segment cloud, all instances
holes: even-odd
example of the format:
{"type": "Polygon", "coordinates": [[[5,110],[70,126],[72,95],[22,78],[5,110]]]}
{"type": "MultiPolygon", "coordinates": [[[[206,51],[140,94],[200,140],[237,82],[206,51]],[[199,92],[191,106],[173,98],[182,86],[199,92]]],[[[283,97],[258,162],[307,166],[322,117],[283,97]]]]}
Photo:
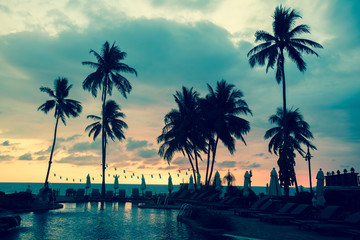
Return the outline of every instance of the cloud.
{"type": "Polygon", "coordinates": [[[49,148],[45,150],[40,151],[33,153],[36,155],[44,155],[50,153],[51,151],[52,146],[49,146],[49,148]]]}
{"type": "Polygon", "coordinates": [[[37,160],[47,160],[48,158],[44,156],[40,156],[35,159],[37,160]]]}
{"type": "Polygon", "coordinates": [[[4,146],[9,146],[10,144],[9,140],[4,141],[1,145],[4,146]]]}
{"type": "Polygon", "coordinates": [[[257,153],[259,154],[255,154],[254,156],[258,157],[262,157],[266,154],[262,153],[257,153]]]}
{"type": "Polygon", "coordinates": [[[218,163],[218,166],[224,168],[231,168],[235,167],[236,163],[236,161],[225,161],[218,163]]]}
{"type": "Polygon", "coordinates": [[[82,156],[69,156],[61,159],[56,162],[59,163],[64,163],[81,166],[94,166],[99,165],[101,157],[97,156],[89,155],[86,155],[82,156]]]}
{"type": "Polygon", "coordinates": [[[157,150],[155,149],[140,149],[137,153],[138,156],[144,158],[151,158],[157,156],[157,150]]]}
{"type": "Polygon", "coordinates": [[[221,1],[217,0],[184,0],[180,1],[176,0],[152,0],[150,1],[153,6],[157,8],[160,7],[166,7],[170,10],[175,10],[176,8],[176,11],[183,10],[198,10],[203,12],[205,8],[206,9],[210,10],[217,7],[217,4],[221,1]]]}
{"type": "Polygon", "coordinates": [[[256,168],[260,168],[261,166],[261,164],[256,163],[252,163],[248,161],[249,162],[243,162],[239,164],[242,169],[247,169],[256,168]]]}
{"type": "Polygon", "coordinates": [[[8,161],[14,158],[13,156],[7,155],[0,155],[0,161],[8,161]]]}
{"type": "Polygon", "coordinates": [[[248,165],[247,168],[257,168],[261,167],[261,164],[255,163],[248,165]]]}
{"type": "Polygon", "coordinates": [[[63,138],[57,138],[57,141],[62,142],[70,142],[77,139],[83,135],[77,134],[74,135],[69,137],[65,139],[63,138]]]}
{"type": "Polygon", "coordinates": [[[68,152],[71,153],[81,152],[92,151],[101,151],[101,140],[98,139],[98,140],[91,142],[83,142],[75,143],[73,146],[69,148],[68,152]]]}
{"type": "Polygon", "coordinates": [[[144,140],[143,141],[133,140],[131,137],[127,139],[126,148],[126,150],[130,151],[138,148],[142,148],[145,147],[150,146],[153,144],[149,144],[148,141],[144,140]]]}
{"type": "Polygon", "coordinates": [[[159,167],[158,170],[170,170],[179,169],[175,166],[168,166],[164,167],[159,167]]]}
{"type": "Polygon", "coordinates": [[[25,154],[24,154],[19,157],[18,160],[32,160],[32,155],[29,153],[25,154]]]}
{"type": "Polygon", "coordinates": [[[189,160],[187,158],[183,157],[179,157],[175,158],[172,162],[171,160],[171,164],[180,165],[187,165],[189,164],[189,160]]]}

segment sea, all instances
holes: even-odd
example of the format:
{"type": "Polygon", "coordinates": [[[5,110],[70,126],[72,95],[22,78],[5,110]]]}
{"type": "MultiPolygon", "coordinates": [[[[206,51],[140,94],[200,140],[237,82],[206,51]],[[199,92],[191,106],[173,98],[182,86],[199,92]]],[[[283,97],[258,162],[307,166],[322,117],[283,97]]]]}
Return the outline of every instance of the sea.
{"type": "MultiPolygon", "coordinates": [[[[44,187],[44,183],[37,183],[23,182],[19,183],[9,182],[0,182],[0,191],[4,192],[7,194],[18,192],[25,192],[29,185],[31,190],[34,194],[39,193],[40,188],[44,187]]],[[[57,190],[59,190],[60,195],[65,195],[67,189],[71,188],[76,190],[79,189],[85,189],[85,183],[49,183],[50,188],[57,190]]],[[[168,193],[168,185],[157,185],[146,185],[146,189],[143,191],[152,191],[152,194],[168,193]]],[[[140,193],[141,192],[140,188],[140,184],[119,184],[119,189],[124,189],[127,196],[131,196],[133,188],[138,188],[140,193]]],[[[261,193],[266,193],[266,187],[260,186],[252,186],[251,188],[255,194],[259,195],[261,193]]],[[[89,194],[93,189],[99,189],[101,192],[101,184],[95,184],[91,183],[91,188],[87,190],[89,194]]],[[[114,184],[106,184],[106,190],[114,190],[114,184]]],[[[174,185],[173,192],[180,190],[180,185],[174,185]]],[[[290,195],[295,195],[295,189],[290,187],[290,195]]],[[[304,187],[304,191],[308,191],[310,190],[304,187]]]]}

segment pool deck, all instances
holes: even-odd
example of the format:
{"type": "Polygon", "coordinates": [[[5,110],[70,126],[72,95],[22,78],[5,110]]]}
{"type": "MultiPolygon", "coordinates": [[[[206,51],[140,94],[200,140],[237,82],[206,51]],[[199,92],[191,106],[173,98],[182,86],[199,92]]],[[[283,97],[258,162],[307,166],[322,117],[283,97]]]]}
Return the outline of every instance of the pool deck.
{"type": "Polygon", "coordinates": [[[265,222],[261,222],[256,218],[248,218],[236,216],[233,213],[233,211],[222,211],[231,221],[233,227],[232,231],[226,233],[226,234],[235,236],[228,239],[249,239],[253,238],[255,239],[278,240],[305,240],[350,240],[352,237],[334,236],[327,236],[316,233],[318,232],[299,230],[297,225],[276,225],[265,222]]]}

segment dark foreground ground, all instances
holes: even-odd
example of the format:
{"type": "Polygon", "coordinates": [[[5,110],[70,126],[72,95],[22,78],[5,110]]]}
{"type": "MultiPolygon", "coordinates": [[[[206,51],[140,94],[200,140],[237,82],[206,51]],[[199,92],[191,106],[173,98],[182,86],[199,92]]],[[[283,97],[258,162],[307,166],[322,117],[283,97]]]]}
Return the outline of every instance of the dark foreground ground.
{"type": "Polygon", "coordinates": [[[223,213],[230,219],[234,229],[227,234],[243,237],[271,240],[348,240],[352,237],[334,236],[327,236],[319,234],[316,232],[304,230],[299,230],[296,225],[276,225],[265,222],[261,222],[256,218],[248,218],[236,216],[233,213],[233,211],[223,211],[223,213]]]}

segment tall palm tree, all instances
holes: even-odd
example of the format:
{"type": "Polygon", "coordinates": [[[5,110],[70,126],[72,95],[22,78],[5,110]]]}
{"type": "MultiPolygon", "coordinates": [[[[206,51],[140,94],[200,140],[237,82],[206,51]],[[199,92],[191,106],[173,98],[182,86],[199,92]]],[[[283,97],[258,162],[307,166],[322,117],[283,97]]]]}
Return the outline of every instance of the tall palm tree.
{"type": "Polygon", "coordinates": [[[54,90],[47,87],[41,87],[40,91],[48,94],[52,99],[48,100],[37,109],[42,111],[46,114],[55,107],[54,117],[56,118],[54,134],[53,143],[51,150],[49,163],[44,186],[47,190],[48,186],[48,179],[52,161],[56,140],[57,131],[59,119],[66,125],[66,117],[77,117],[81,113],[82,109],[81,103],[75,100],[68,99],[69,92],[73,85],[68,85],[68,81],[65,77],[60,77],[54,80],[54,90]]]}
{"type": "Polygon", "coordinates": [[[279,156],[278,164],[280,169],[279,172],[279,177],[287,196],[289,193],[289,186],[296,181],[295,170],[294,172],[295,160],[295,150],[302,155],[306,153],[301,147],[304,145],[312,149],[316,149],[309,139],[313,139],[309,124],[305,121],[298,109],[293,110],[289,109],[285,115],[283,109],[277,108],[277,113],[269,118],[270,123],[275,124],[276,126],[266,131],[264,138],[267,139],[271,138],[268,147],[269,152],[279,156]]]}
{"type": "Polygon", "coordinates": [[[228,186],[232,186],[232,185],[235,181],[236,180],[234,175],[228,170],[228,173],[224,176],[223,180],[227,182],[227,186],[230,187],[228,186]]]}
{"type": "Polygon", "coordinates": [[[248,121],[238,116],[241,114],[252,114],[252,113],[243,97],[243,93],[239,90],[237,90],[233,84],[228,84],[224,79],[217,83],[216,89],[215,91],[208,83],[208,88],[209,92],[205,99],[202,99],[200,103],[207,130],[208,150],[207,148],[208,159],[206,175],[206,184],[209,185],[214,166],[218,142],[220,139],[232,155],[235,151],[235,138],[241,140],[246,145],[243,135],[246,134],[250,131],[250,125],[248,121]],[[210,154],[212,154],[212,158],[210,170],[209,171],[210,159],[210,154]]]}
{"type": "Polygon", "coordinates": [[[182,91],[177,91],[174,98],[178,108],[176,109],[172,109],[164,118],[165,126],[163,127],[162,134],[157,138],[158,143],[162,143],[159,149],[159,155],[165,159],[170,163],[175,153],[180,151],[185,156],[187,156],[193,171],[195,182],[195,186],[197,180],[196,173],[199,173],[198,159],[200,158],[200,151],[205,151],[205,142],[201,131],[202,127],[198,102],[199,96],[198,92],[193,90],[193,88],[182,87],[182,91]]]}
{"type": "Polygon", "coordinates": [[[303,73],[306,69],[306,64],[302,57],[302,53],[311,54],[318,56],[318,54],[311,48],[322,48],[322,45],[308,39],[298,38],[298,35],[305,33],[310,33],[310,26],[303,24],[295,26],[296,20],[302,16],[295,10],[290,8],[283,8],[281,4],[280,6],[276,7],[273,18],[273,29],[274,35],[262,30],[255,32],[255,42],[261,41],[262,43],[256,46],[249,51],[247,55],[249,59],[250,66],[253,67],[257,64],[264,65],[267,60],[266,73],[268,69],[276,67],[276,79],[279,85],[282,81],[283,93],[283,108],[286,112],[286,95],[285,72],[284,67],[285,61],[284,52],[286,51],[290,59],[296,64],[298,69],[303,73]]]}
{"type": "Polygon", "coordinates": [[[109,138],[114,141],[117,139],[121,141],[125,138],[123,130],[124,128],[127,129],[127,124],[120,118],[124,118],[125,116],[121,111],[120,107],[114,100],[110,100],[106,102],[106,103],[101,115],[102,117],[94,115],[89,115],[86,117],[95,120],[95,122],[87,126],[85,130],[89,132],[89,138],[92,134],[94,141],[101,132],[104,137],[103,153],[102,164],[103,168],[102,175],[103,175],[102,182],[102,197],[106,196],[105,195],[105,180],[104,175],[105,177],[106,161],[106,151],[107,139],[109,138]]]}
{"type": "MultiPolygon", "coordinates": [[[[115,43],[110,47],[109,43],[106,41],[103,46],[100,54],[93,50],[89,50],[96,58],[98,62],[85,61],[81,64],[89,66],[97,70],[86,77],[82,84],[84,90],[90,91],[95,98],[97,95],[97,89],[102,90],[102,94],[101,98],[102,102],[102,113],[105,113],[105,107],[107,95],[111,96],[113,87],[114,86],[126,99],[128,92],[129,94],[132,88],[130,83],[125,77],[120,74],[121,72],[135,74],[137,77],[137,73],[135,69],[120,61],[124,60],[127,54],[121,51],[118,46],[115,46],[115,43]]],[[[105,129],[102,129],[102,162],[105,163],[105,147],[106,143],[105,129]]],[[[105,165],[102,166],[103,173],[105,172],[105,165]]],[[[105,174],[103,174],[103,183],[105,182],[105,174]]],[[[105,119],[105,116],[102,116],[102,119],[105,119]]],[[[103,128],[105,127],[105,124],[102,124],[103,128]]]]}

